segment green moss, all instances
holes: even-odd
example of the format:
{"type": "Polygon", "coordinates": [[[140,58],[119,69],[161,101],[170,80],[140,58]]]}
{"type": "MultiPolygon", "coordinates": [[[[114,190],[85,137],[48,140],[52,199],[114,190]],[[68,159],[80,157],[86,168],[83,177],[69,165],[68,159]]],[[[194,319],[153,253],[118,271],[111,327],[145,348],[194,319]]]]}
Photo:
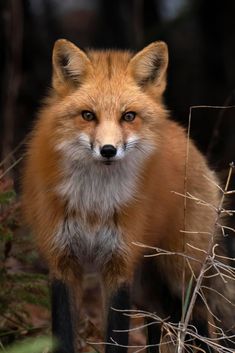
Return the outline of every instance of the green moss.
{"type": "Polygon", "coordinates": [[[6,350],[6,353],[41,353],[52,349],[52,341],[51,337],[45,337],[41,336],[41,337],[27,339],[14,345],[6,350]]]}
{"type": "Polygon", "coordinates": [[[31,274],[27,273],[17,274],[12,274],[10,275],[0,271],[0,278],[2,283],[6,283],[2,287],[0,291],[0,309],[6,312],[11,303],[18,302],[18,303],[23,302],[40,305],[46,308],[46,309],[50,309],[49,291],[47,277],[42,274],[31,274]]]}
{"type": "Polygon", "coordinates": [[[36,273],[31,273],[21,272],[23,273],[12,274],[7,276],[11,277],[12,281],[17,282],[22,282],[26,284],[27,283],[32,284],[32,285],[36,282],[42,280],[47,281],[47,275],[36,273]]]}

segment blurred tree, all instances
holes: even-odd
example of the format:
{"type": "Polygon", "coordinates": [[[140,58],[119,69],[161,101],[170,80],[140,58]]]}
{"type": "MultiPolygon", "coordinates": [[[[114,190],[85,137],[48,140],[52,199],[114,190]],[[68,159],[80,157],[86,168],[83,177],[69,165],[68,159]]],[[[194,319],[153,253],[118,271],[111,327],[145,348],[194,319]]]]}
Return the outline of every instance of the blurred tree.
{"type": "Polygon", "coordinates": [[[5,48],[4,52],[5,56],[3,60],[5,66],[2,77],[3,77],[2,84],[2,104],[1,109],[2,123],[1,121],[2,129],[2,141],[3,141],[1,154],[3,158],[10,153],[13,145],[15,122],[15,118],[17,114],[16,108],[18,95],[21,83],[21,74],[22,52],[23,30],[23,16],[22,1],[9,0],[3,4],[3,15],[2,19],[3,23],[3,28],[5,36],[5,41],[3,41],[5,48]]]}
{"type": "MultiPolygon", "coordinates": [[[[0,39],[1,49],[0,56],[2,81],[1,86],[0,116],[1,158],[22,140],[29,128],[46,90],[50,86],[51,66],[51,53],[54,41],[60,37],[65,37],[82,47],[123,48],[139,49],[154,40],[164,40],[169,44],[170,60],[166,98],[167,105],[173,112],[173,117],[187,126],[189,106],[202,104],[217,105],[223,104],[234,89],[235,75],[235,28],[234,24],[235,2],[231,0],[222,3],[218,0],[211,1],[193,0],[119,0],[114,2],[107,0],[70,0],[63,2],[56,0],[3,0],[0,4],[0,39]]],[[[217,110],[193,111],[192,135],[205,153],[211,142],[207,142],[214,136],[214,127],[221,115],[217,110]]],[[[224,145],[214,146],[210,153],[212,160],[227,159],[224,155],[228,150],[225,145],[229,140],[229,151],[234,149],[233,142],[234,120],[227,117],[228,112],[223,112],[224,124],[220,131],[224,145]]]]}

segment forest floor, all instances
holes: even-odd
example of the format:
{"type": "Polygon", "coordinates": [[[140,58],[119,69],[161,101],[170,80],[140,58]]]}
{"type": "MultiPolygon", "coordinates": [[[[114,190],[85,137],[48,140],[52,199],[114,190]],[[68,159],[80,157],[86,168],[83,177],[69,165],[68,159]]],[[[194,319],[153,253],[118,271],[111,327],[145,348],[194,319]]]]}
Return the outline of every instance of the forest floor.
{"type": "MultiPolygon", "coordinates": [[[[48,272],[45,264],[38,254],[35,247],[32,237],[29,233],[23,226],[21,222],[20,203],[17,198],[13,189],[13,185],[11,179],[0,179],[0,293],[0,352],[8,353],[8,349],[12,344],[16,344],[30,338],[37,338],[41,336],[45,336],[50,337],[51,333],[50,304],[50,296],[48,272]]],[[[103,347],[100,345],[92,345],[85,343],[89,340],[91,342],[99,342],[103,341],[101,332],[103,328],[101,307],[102,307],[100,288],[97,282],[97,274],[86,276],[84,297],[82,311],[82,315],[78,329],[80,339],[78,343],[79,348],[79,352],[103,352],[103,347]]],[[[129,345],[142,346],[145,344],[145,334],[143,330],[136,330],[130,333],[129,345]]],[[[49,352],[48,348],[44,346],[41,350],[37,350],[38,353],[45,353],[49,352]]],[[[132,322],[132,326],[142,324],[141,320],[136,319],[132,322]]],[[[9,352],[14,353],[22,352],[17,347],[9,352]]],[[[36,353],[28,348],[22,353],[36,353]]],[[[129,351],[134,352],[135,348],[129,351]]]]}

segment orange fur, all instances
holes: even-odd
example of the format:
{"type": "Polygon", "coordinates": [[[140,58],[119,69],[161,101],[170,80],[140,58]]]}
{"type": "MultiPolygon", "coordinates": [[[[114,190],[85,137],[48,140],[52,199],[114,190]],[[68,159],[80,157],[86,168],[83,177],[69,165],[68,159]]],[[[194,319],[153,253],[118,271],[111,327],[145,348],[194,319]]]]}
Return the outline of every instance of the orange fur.
{"type": "MultiPolygon", "coordinates": [[[[213,184],[218,182],[216,176],[208,167],[205,159],[189,139],[189,161],[186,156],[187,140],[184,129],[170,119],[162,101],[162,94],[164,90],[167,62],[167,49],[164,43],[153,43],[135,56],[131,53],[118,51],[89,51],[85,53],[67,41],[61,40],[56,43],[53,56],[53,90],[40,113],[29,141],[23,181],[23,200],[26,219],[35,234],[39,249],[47,261],[52,275],[67,281],[81,280],[85,269],[83,264],[69,246],[60,247],[60,243],[56,244],[54,239],[64,219],[81,221],[94,239],[96,230],[114,226],[121,233],[122,241],[121,250],[114,251],[104,266],[98,266],[107,292],[122,282],[131,282],[135,272],[145,253],[150,251],[132,244],[138,242],[175,252],[183,252],[197,260],[189,260],[190,266],[185,264],[186,283],[192,276],[191,270],[198,276],[205,253],[196,249],[207,250],[210,237],[208,233],[213,233],[216,216],[215,210],[188,199],[184,211],[184,198],[175,193],[185,194],[185,191],[217,207],[219,200],[218,188],[213,184]],[[69,196],[58,192],[58,186],[65,190],[64,181],[67,177],[66,171],[69,153],[76,155],[76,147],[69,147],[68,154],[64,157],[67,141],[73,140],[80,133],[89,138],[89,143],[99,147],[105,144],[123,146],[128,139],[138,136],[141,150],[141,140],[145,141],[147,149],[134,163],[138,164],[133,175],[133,187],[128,198],[116,204],[107,215],[99,212],[101,207],[81,206],[78,199],[76,206],[69,204],[69,196]],[[120,121],[122,114],[127,111],[136,111],[136,117],[133,122],[120,121]],[[81,115],[84,109],[96,113],[97,120],[89,121],[84,120],[81,115]],[[181,230],[193,231],[196,233],[182,233],[181,230]]],[[[184,260],[181,256],[157,256],[155,265],[165,278],[171,291],[177,296],[181,297],[184,260]]],[[[91,166],[91,173],[96,173],[96,165],[103,163],[98,159],[93,161],[87,157],[91,166]]],[[[121,159],[114,163],[125,163],[125,150],[121,159]]],[[[113,164],[101,167],[109,170],[114,168],[113,164]]],[[[74,164],[79,163],[79,145],[78,155],[74,160],[74,164]]],[[[117,181],[117,195],[121,186],[117,181]]],[[[126,165],[128,171],[129,165],[127,160],[126,165]]]]}

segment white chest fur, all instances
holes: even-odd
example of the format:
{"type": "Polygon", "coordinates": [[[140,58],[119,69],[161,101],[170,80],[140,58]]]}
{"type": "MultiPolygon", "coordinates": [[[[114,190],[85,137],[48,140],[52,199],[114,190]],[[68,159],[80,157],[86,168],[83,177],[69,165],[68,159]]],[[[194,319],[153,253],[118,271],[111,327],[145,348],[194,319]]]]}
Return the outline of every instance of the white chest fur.
{"type": "Polygon", "coordinates": [[[139,165],[134,161],[129,161],[126,163],[119,162],[109,166],[96,164],[96,165],[77,163],[64,167],[65,172],[61,183],[57,189],[57,191],[67,202],[68,209],[77,209],[81,213],[85,215],[89,212],[93,212],[98,213],[101,219],[107,218],[111,214],[118,209],[135,196],[136,187],[139,171],[139,165]]]}
{"type": "Polygon", "coordinates": [[[54,240],[56,248],[57,247],[61,250],[69,251],[70,254],[76,258],[78,262],[84,267],[92,265],[97,269],[101,268],[111,259],[114,254],[121,253],[126,253],[121,231],[115,224],[108,225],[102,224],[90,228],[83,220],[69,219],[65,219],[63,223],[59,225],[54,240]]]}
{"type": "Polygon", "coordinates": [[[122,232],[112,219],[116,211],[117,211],[136,196],[136,192],[143,156],[138,154],[126,156],[125,160],[119,160],[110,165],[106,165],[86,155],[81,158],[80,150],[76,148],[74,154],[69,155],[68,151],[73,151],[66,143],[66,148],[60,147],[63,151],[65,157],[62,162],[61,167],[62,176],[60,185],[56,190],[66,203],[69,214],[78,213],[81,217],[78,219],[65,219],[57,230],[55,237],[56,246],[62,249],[68,249],[78,260],[83,266],[91,262],[97,269],[103,266],[112,258],[113,254],[121,254],[125,256],[128,250],[128,245],[124,244],[122,232]],[[87,219],[95,213],[97,220],[96,226],[91,226],[87,219]]]}

